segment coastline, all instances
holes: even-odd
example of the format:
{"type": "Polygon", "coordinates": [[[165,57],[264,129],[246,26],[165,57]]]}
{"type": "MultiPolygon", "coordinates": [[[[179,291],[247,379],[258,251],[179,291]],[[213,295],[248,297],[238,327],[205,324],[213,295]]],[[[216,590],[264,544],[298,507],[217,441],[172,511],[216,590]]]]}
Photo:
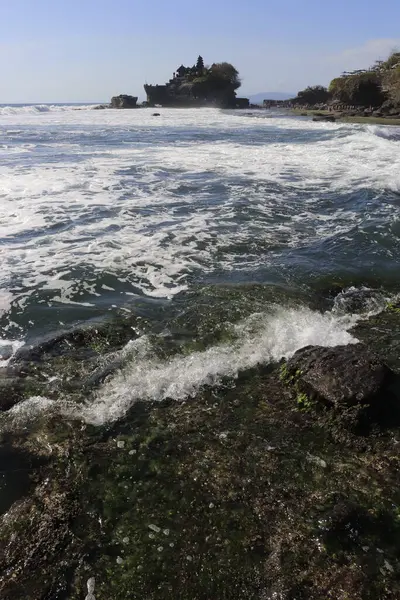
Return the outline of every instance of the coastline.
{"type": "Polygon", "coordinates": [[[345,114],[324,110],[310,110],[294,109],[295,108],[289,110],[289,114],[296,116],[305,116],[309,117],[320,116],[334,116],[337,122],[361,124],[368,124],[385,125],[400,126],[400,118],[365,116],[350,116],[345,114]]]}
{"type": "Polygon", "coordinates": [[[155,123],[152,109],[143,112],[14,109],[0,121],[5,163],[2,173],[4,238],[0,416],[0,597],[9,600],[127,600],[210,600],[322,600],[391,600],[400,594],[400,455],[400,301],[397,262],[400,213],[396,191],[400,163],[396,129],[376,127],[314,127],[312,118],[290,117],[289,111],[162,110],[155,123]],[[395,382],[399,392],[398,404],[390,391],[395,382]]]}

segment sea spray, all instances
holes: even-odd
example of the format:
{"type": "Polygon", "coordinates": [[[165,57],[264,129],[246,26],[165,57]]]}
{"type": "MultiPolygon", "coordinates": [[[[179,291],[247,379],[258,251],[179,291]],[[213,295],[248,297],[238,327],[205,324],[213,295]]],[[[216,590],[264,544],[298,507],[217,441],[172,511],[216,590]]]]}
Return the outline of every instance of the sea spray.
{"type": "Polygon", "coordinates": [[[154,356],[149,339],[145,335],[129,345],[131,357],[127,365],[102,386],[94,398],[76,411],[76,416],[91,424],[98,425],[121,418],[137,400],[158,401],[168,398],[182,400],[195,395],[202,386],[216,386],[226,377],[236,378],[239,372],[263,363],[275,362],[283,357],[288,358],[299,348],[309,345],[331,346],[358,342],[348,331],[357,321],[357,317],[350,315],[337,317],[330,313],[319,313],[306,308],[298,309],[289,309],[277,308],[271,315],[254,315],[237,326],[238,339],[228,344],[215,345],[202,352],[194,352],[186,356],[178,355],[163,361],[154,356]]]}

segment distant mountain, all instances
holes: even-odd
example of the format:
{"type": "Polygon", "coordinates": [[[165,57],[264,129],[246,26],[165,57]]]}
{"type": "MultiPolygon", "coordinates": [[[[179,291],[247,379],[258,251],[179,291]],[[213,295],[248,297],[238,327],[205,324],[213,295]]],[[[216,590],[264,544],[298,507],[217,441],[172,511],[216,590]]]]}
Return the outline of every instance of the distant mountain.
{"type": "Polygon", "coordinates": [[[254,94],[249,96],[250,102],[254,104],[258,104],[262,103],[264,99],[275,100],[287,100],[295,97],[296,95],[295,93],[273,92],[259,92],[261,93],[254,94]]]}

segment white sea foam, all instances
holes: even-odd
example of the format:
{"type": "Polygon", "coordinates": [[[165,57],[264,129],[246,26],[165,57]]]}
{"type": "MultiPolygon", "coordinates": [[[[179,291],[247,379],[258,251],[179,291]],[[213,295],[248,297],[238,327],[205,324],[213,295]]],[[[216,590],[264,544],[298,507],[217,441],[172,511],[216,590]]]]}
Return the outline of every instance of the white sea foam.
{"type": "Polygon", "coordinates": [[[86,110],[94,107],[91,105],[64,105],[56,104],[52,105],[48,104],[31,104],[29,105],[0,105],[0,116],[15,116],[17,117],[27,115],[33,115],[52,112],[61,112],[77,110],[86,110]]]}
{"type": "Polygon", "coordinates": [[[186,356],[178,355],[165,362],[155,357],[148,337],[144,336],[128,344],[124,350],[126,366],[103,385],[94,397],[81,406],[65,401],[58,404],[46,398],[34,397],[18,404],[3,417],[3,426],[23,422],[44,412],[55,411],[60,412],[68,418],[81,419],[88,423],[99,425],[122,418],[136,401],[158,401],[168,398],[183,400],[195,395],[203,385],[217,385],[223,377],[236,378],[239,372],[257,365],[290,357],[296,350],[309,344],[328,346],[358,342],[348,331],[360,317],[352,315],[337,315],[333,313],[320,313],[306,309],[289,309],[277,308],[270,314],[256,314],[236,326],[238,337],[235,342],[213,346],[204,351],[194,352],[186,356]]]}
{"type": "MultiPolygon", "coordinates": [[[[316,123],[259,113],[256,118],[213,110],[160,110],[161,117],[154,119],[149,110],[118,111],[71,107],[1,107],[0,112],[0,227],[1,285],[0,311],[6,312],[13,304],[23,308],[30,293],[53,292],[53,301],[87,305],[96,300],[101,289],[113,291],[112,287],[84,281],[81,273],[108,273],[121,281],[126,294],[138,289],[153,297],[169,297],[187,288],[195,273],[208,274],[233,270],[248,272],[280,258],[280,252],[304,247],[339,235],[351,237],[353,229],[366,227],[375,218],[375,230],[400,220],[399,203],[387,201],[385,191],[400,191],[400,148],[395,131],[328,123],[316,123]],[[341,196],[362,191],[370,193],[361,210],[353,202],[339,201],[341,196]]],[[[184,399],[194,395],[204,384],[218,384],[222,377],[236,377],[240,370],[288,356],[306,344],[334,345],[356,341],[348,331],[360,316],[348,316],[346,307],[352,302],[351,293],[338,301],[333,312],[322,314],[305,309],[276,309],[273,314],[255,315],[237,327],[238,341],[164,361],[155,358],[146,336],[126,346],[127,365],[100,388],[99,392],[83,407],[35,396],[15,406],[2,420],[23,422],[39,413],[53,410],[97,425],[120,418],[138,400],[184,399]]],[[[2,340],[6,362],[15,351],[14,341],[2,340]]],[[[367,310],[378,310],[381,298],[365,296],[367,310]]]]}
{"type": "MultiPolygon", "coordinates": [[[[26,160],[12,160],[12,154],[0,167],[0,225],[2,270],[0,277],[2,288],[9,291],[11,279],[30,289],[62,290],[57,299],[62,302],[79,301],[71,277],[71,265],[92,271],[114,273],[126,283],[150,296],[169,297],[185,289],[193,273],[251,269],[274,260],[282,248],[298,248],[363,226],[372,217],[367,204],[361,212],[351,204],[338,205],[326,201],[326,195],[351,193],[363,189],[371,190],[378,198],[383,190],[400,190],[400,142],[384,138],[367,127],[316,123],[283,117],[252,119],[241,113],[230,114],[211,109],[197,110],[161,110],[161,117],[155,120],[148,110],[126,111],[102,111],[73,107],[12,107],[12,112],[0,115],[0,134],[18,130],[18,139],[27,132],[44,142],[11,146],[13,151],[25,153],[26,160]],[[327,137],[306,144],[297,139],[287,142],[275,141],[277,128],[312,135],[319,131],[327,131],[327,137]],[[267,248],[268,252],[237,252],[236,246],[251,248],[253,242],[267,248]],[[204,139],[186,141],[186,131],[204,132],[204,139]],[[254,126],[260,139],[267,143],[252,143],[254,126]],[[216,134],[221,140],[208,141],[208,137],[216,134]],[[168,138],[174,135],[179,136],[172,145],[168,138]]],[[[393,222],[400,218],[400,207],[394,203],[383,202],[379,207],[380,219],[393,222]]]]}
{"type": "Polygon", "coordinates": [[[88,422],[96,425],[115,420],[123,416],[137,400],[161,400],[167,398],[182,400],[195,394],[202,385],[217,385],[223,377],[236,377],[240,371],[263,363],[267,363],[291,356],[296,350],[309,344],[329,346],[352,343],[358,341],[346,330],[355,323],[355,318],[351,316],[337,318],[328,313],[322,314],[306,309],[296,310],[278,309],[272,316],[256,315],[239,326],[239,339],[235,343],[214,346],[202,352],[195,352],[187,356],[179,356],[165,362],[152,358],[149,343],[146,337],[141,338],[131,344],[130,351],[132,355],[126,367],[102,387],[94,400],[78,411],[77,416],[88,422]]]}

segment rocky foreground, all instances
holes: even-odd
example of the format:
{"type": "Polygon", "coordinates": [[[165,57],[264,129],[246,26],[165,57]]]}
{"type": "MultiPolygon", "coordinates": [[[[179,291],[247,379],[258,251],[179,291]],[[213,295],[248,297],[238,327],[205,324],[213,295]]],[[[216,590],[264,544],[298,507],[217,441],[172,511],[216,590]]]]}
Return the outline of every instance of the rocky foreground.
{"type": "Polygon", "coordinates": [[[373,124],[391,125],[400,126],[400,111],[398,110],[391,112],[382,112],[378,110],[372,110],[361,108],[357,110],[353,109],[333,109],[325,106],[319,107],[313,107],[305,106],[290,109],[291,114],[299,116],[305,116],[312,117],[314,121],[336,122],[335,121],[341,122],[373,124]]]}
{"type": "MultiPolygon", "coordinates": [[[[14,400],[2,401],[4,422],[0,450],[3,474],[0,529],[0,597],[5,600],[117,599],[181,599],[344,600],[395,599],[400,597],[400,377],[371,351],[371,343],[330,348],[310,347],[298,351],[288,362],[250,369],[214,388],[206,388],[185,402],[136,403],[122,421],[98,428],[49,412],[26,427],[8,417],[27,396],[43,393],[59,402],[63,394],[80,402],[83,389],[86,397],[120,365],[114,354],[132,335],[131,323],[127,322],[72,332],[21,353],[3,379],[3,398],[12,390],[14,400]],[[48,373],[65,374],[62,392],[48,385],[48,373]],[[104,362],[105,352],[114,358],[104,362]]],[[[392,328],[400,327],[396,308],[386,314],[392,328]]]]}

